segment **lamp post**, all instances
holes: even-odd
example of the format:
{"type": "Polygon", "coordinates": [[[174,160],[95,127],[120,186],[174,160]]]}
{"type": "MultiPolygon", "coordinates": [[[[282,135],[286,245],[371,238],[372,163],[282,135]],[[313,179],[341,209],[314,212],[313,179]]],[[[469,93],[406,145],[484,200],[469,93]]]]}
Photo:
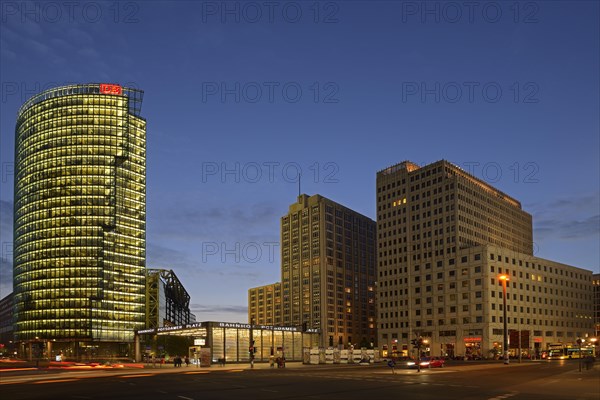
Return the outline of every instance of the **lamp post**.
{"type": "Polygon", "coordinates": [[[577,341],[579,353],[579,372],[582,372],[582,360],[583,356],[582,351],[582,345],[584,341],[585,343],[585,339],[581,338],[578,338],[577,341]]]}
{"type": "Polygon", "coordinates": [[[250,364],[251,368],[254,368],[254,359],[255,347],[255,343],[253,335],[254,317],[251,317],[250,324],[250,333],[249,331],[250,339],[249,337],[250,343],[249,350],[250,364]]]}
{"type": "Polygon", "coordinates": [[[504,360],[504,364],[509,364],[508,341],[507,314],[507,310],[506,299],[507,295],[506,293],[507,281],[509,281],[509,274],[502,274],[497,278],[502,282],[503,292],[503,344],[504,360]]]}

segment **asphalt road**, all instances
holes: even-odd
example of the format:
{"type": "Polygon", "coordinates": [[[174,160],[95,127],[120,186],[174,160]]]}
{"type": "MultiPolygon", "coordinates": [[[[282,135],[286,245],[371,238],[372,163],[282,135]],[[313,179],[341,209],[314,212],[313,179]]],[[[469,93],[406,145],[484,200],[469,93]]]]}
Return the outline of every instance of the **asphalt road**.
{"type": "Polygon", "coordinates": [[[565,399],[600,400],[600,367],[579,373],[577,361],[565,362],[529,362],[521,364],[470,364],[450,365],[442,369],[425,370],[420,373],[415,370],[396,369],[395,374],[386,366],[293,366],[283,369],[271,369],[263,365],[251,370],[245,366],[213,367],[209,369],[179,368],[57,372],[52,371],[0,372],[0,398],[9,400],[30,399],[175,399],[191,400],[212,399],[379,399],[424,399],[545,400],[565,399]]]}

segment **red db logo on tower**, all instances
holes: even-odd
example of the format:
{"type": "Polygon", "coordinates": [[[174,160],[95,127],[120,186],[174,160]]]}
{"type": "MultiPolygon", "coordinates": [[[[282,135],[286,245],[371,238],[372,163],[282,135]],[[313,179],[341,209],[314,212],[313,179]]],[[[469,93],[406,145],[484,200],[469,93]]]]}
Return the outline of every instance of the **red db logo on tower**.
{"type": "Polygon", "coordinates": [[[122,93],[122,88],[120,85],[112,84],[100,84],[100,93],[104,94],[121,95],[122,93]]]}

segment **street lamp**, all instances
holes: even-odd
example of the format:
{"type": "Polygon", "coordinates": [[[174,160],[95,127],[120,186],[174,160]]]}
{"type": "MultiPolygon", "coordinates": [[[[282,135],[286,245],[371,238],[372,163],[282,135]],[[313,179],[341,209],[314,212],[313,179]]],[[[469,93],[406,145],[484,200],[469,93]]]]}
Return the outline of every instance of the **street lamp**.
{"type": "Polygon", "coordinates": [[[254,356],[255,350],[255,343],[253,335],[254,317],[251,317],[250,324],[250,332],[249,330],[250,339],[249,337],[250,343],[249,350],[250,364],[251,368],[254,368],[254,360],[255,354],[254,356]]]}
{"type": "Polygon", "coordinates": [[[504,364],[509,364],[508,341],[507,316],[506,293],[507,281],[509,281],[509,274],[503,274],[498,276],[498,279],[502,282],[503,292],[503,342],[504,360],[504,364]]]}
{"type": "Polygon", "coordinates": [[[582,360],[583,356],[582,351],[582,345],[585,341],[585,339],[583,338],[578,338],[576,342],[577,342],[578,346],[579,354],[579,372],[583,371],[582,370],[582,360]]]}

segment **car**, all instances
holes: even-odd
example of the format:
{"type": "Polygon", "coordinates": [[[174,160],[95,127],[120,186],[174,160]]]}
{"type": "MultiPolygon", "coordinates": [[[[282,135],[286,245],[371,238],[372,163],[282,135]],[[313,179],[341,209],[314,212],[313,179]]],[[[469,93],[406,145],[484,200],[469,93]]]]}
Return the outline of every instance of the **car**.
{"type": "MultiPolygon", "coordinates": [[[[437,357],[424,357],[420,359],[420,367],[423,368],[440,368],[444,367],[445,361],[443,358],[437,357]]],[[[407,367],[410,368],[417,368],[417,365],[415,361],[408,361],[407,363],[407,367]]]]}

